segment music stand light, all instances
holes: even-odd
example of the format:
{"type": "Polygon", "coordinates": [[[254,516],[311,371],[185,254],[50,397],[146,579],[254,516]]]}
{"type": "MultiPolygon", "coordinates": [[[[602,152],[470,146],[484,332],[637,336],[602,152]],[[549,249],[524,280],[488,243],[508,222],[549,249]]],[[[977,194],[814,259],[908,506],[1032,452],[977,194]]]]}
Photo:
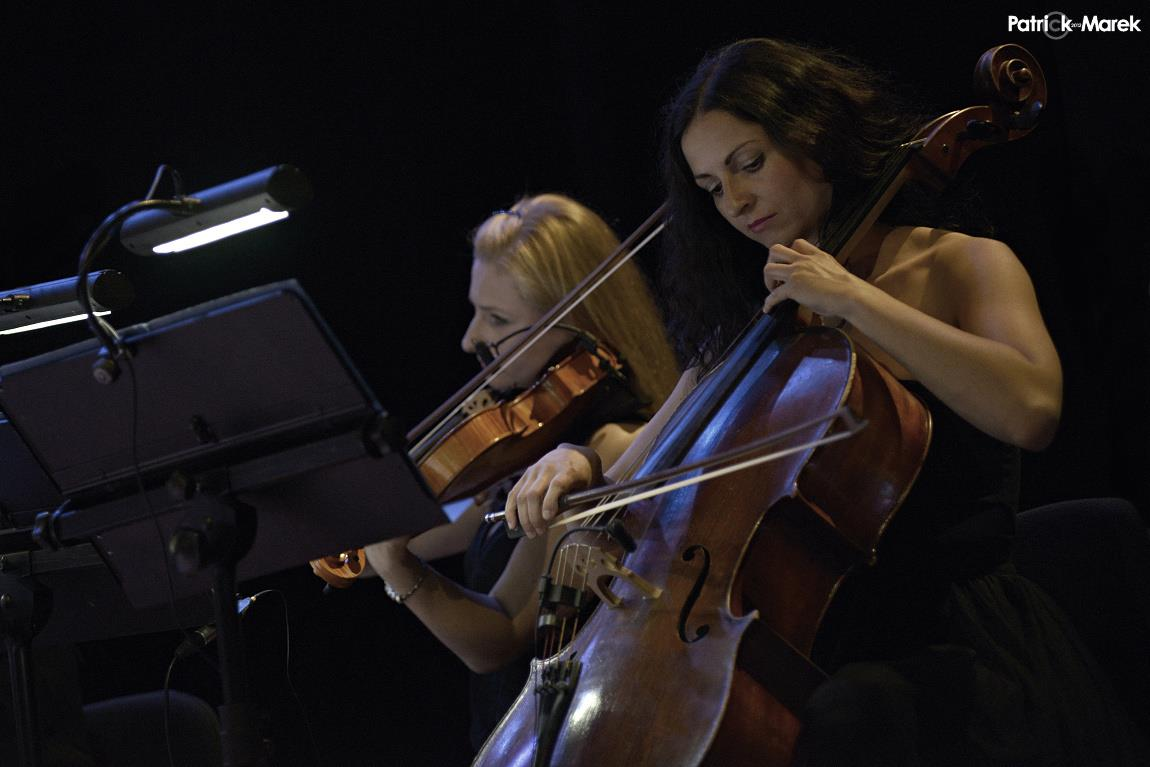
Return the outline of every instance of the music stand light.
{"type": "MultiPolygon", "coordinates": [[[[77,277],[71,277],[20,288],[0,293],[0,335],[20,333],[84,319],[85,315],[77,297],[77,277]]],[[[95,312],[99,317],[127,307],[134,299],[133,286],[122,273],[114,270],[102,270],[87,276],[95,312]]]]}
{"type": "Polygon", "coordinates": [[[121,225],[120,242],[131,251],[140,255],[162,255],[185,251],[232,235],[287,218],[290,212],[306,204],[312,198],[312,190],[305,176],[294,166],[278,165],[190,195],[197,203],[184,209],[168,210],[155,209],[134,214],[121,225]]]}

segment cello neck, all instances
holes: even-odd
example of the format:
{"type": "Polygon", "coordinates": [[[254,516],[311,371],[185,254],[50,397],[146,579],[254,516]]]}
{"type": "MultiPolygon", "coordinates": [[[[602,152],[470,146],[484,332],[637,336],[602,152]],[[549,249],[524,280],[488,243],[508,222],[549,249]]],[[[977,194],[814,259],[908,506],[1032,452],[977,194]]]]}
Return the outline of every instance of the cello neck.
{"type": "Polygon", "coordinates": [[[854,250],[869,231],[903,185],[912,175],[910,163],[924,142],[917,140],[903,144],[893,152],[880,174],[820,245],[823,250],[836,257],[840,263],[846,264],[853,254],[854,250]]]}

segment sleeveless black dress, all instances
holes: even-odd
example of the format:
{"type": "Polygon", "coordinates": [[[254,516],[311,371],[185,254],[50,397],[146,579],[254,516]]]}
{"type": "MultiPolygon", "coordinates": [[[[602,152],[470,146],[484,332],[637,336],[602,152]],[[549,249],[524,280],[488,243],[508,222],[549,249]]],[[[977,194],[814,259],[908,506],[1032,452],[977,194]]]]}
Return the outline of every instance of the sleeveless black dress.
{"type": "MultiPolygon", "coordinates": [[[[471,718],[469,736],[473,748],[478,751],[504,714],[510,707],[528,680],[532,654],[528,652],[501,668],[491,673],[470,673],[469,690],[471,718]]],[[[502,574],[518,542],[507,537],[506,525],[501,521],[491,523],[483,520],[464,557],[464,584],[468,589],[480,593],[489,593],[502,574]]],[[[514,480],[503,482],[490,496],[487,506],[492,509],[502,509],[514,480]]]]}
{"type": "Polygon", "coordinates": [[[1038,587],[1015,571],[1009,561],[1018,497],[1020,452],[974,428],[914,381],[905,383],[933,413],[933,438],[920,476],[881,541],[877,565],[850,577],[832,605],[815,649],[816,659],[833,677],[814,694],[804,718],[799,763],[846,765],[1102,765],[1150,764],[1150,758],[1103,674],[1060,609],[1038,587]]]}
{"type": "MultiPolygon", "coordinates": [[[[497,671],[484,674],[471,673],[469,688],[471,710],[470,739],[473,748],[478,751],[522,690],[529,677],[532,654],[527,652],[497,671]]],[[[464,585],[470,590],[481,593],[489,593],[504,571],[518,541],[507,538],[505,523],[499,521],[494,523],[482,522],[464,557],[464,585]]],[[[585,445],[597,429],[607,423],[643,423],[646,419],[642,413],[649,403],[638,398],[625,383],[630,377],[629,369],[625,367],[623,376],[603,387],[593,411],[596,417],[590,421],[576,425],[562,436],[564,441],[585,445]]],[[[518,476],[504,480],[489,490],[485,510],[501,510],[518,476]]],[[[559,350],[549,365],[557,362],[571,352],[572,346],[559,350]]]]}

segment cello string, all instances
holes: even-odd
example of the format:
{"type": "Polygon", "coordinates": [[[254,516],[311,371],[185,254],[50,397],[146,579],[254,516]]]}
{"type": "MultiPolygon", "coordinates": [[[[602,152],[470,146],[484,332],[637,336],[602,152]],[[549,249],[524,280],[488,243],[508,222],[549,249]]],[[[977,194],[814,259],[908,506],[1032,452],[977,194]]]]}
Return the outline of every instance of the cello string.
{"type": "MultiPolygon", "coordinates": [[[[555,569],[554,580],[562,587],[574,581],[574,575],[577,571],[578,555],[579,555],[578,544],[564,544],[559,551],[559,562],[555,569]]],[[[565,643],[567,620],[567,616],[556,611],[556,616],[558,620],[555,631],[550,635],[547,650],[548,657],[556,655],[560,652],[565,643]]]]}
{"type": "MultiPolygon", "coordinates": [[[[557,563],[552,572],[552,577],[555,582],[586,594],[591,593],[588,587],[591,577],[590,569],[592,558],[597,551],[601,551],[603,547],[587,543],[564,544],[558,553],[557,563]],[[583,562],[583,567],[579,567],[580,558],[583,562]]],[[[580,628],[584,612],[575,605],[573,615],[565,614],[558,618],[557,630],[549,634],[543,641],[545,656],[550,657],[558,654],[572,641],[580,628]]],[[[610,537],[600,531],[597,536],[605,540],[610,537]]]]}
{"type": "MultiPolygon", "coordinates": [[[[580,590],[585,594],[589,594],[588,584],[590,580],[590,576],[591,558],[594,551],[601,550],[601,547],[586,544],[586,559],[582,575],[582,579],[580,585],[580,590]]],[[[580,605],[580,609],[577,608],[572,619],[571,640],[577,635],[581,626],[581,622],[583,615],[582,609],[583,605],[580,605]]],[[[599,538],[605,538],[605,534],[599,533],[599,538]]]]}
{"type": "MultiPolygon", "coordinates": [[[[899,146],[885,164],[876,186],[881,190],[889,188],[901,175],[914,151],[920,149],[925,140],[917,139],[905,143],[899,146]]],[[[847,245],[849,234],[860,227],[865,215],[874,205],[868,204],[859,209],[833,233],[828,238],[827,248],[836,255],[847,245]]],[[[723,352],[718,362],[709,369],[695,383],[693,389],[697,389],[703,380],[722,367],[741,337],[757,324],[761,317],[756,314],[723,352]]],[[[567,518],[563,523],[568,524],[575,521],[590,518],[594,520],[594,524],[600,524],[600,515],[594,512],[604,511],[625,505],[621,503],[605,503],[579,515],[567,518]]],[[[654,444],[658,441],[657,437],[649,442],[646,450],[631,460],[622,476],[630,476],[636,469],[637,464],[647,459],[654,444]]],[[[725,472],[701,477],[695,481],[700,482],[708,478],[722,476],[725,472]]],[[[740,468],[750,468],[758,462],[748,462],[740,468]]],[[[664,227],[661,223],[652,236],[664,227]]],[[[665,493],[677,488],[673,486],[664,490],[665,493]]],[[[805,424],[794,428],[795,430],[805,428],[805,424]]],[[[824,247],[817,240],[815,246],[824,247]]],[[[776,457],[785,457],[785,452],[776,457]]],[[[626,508],[620,513],[626,515],[626,508]]],[[[642,500],[639,496],[632,500],[642,500]]]]}
{"type": "MultiPolygon", "coordinates": [[[[580,520],[603,510],[620,507],[636,496],[632,492],[640,488],[683,477],[694,470],[704,470],[746,457],[755,455],[759,450],[815,426],[841,418],[847,423],[852,435],[866,423],[859,423],[847,406],[842,406],[833,412],[778,431],[767,436],[703,460],[653,472],[636,480],[629,480],[564,495],[559,501],[565,513],[576,506],[596,501],[605,501],[581,514],[580,520]],[[629,493],[619,502],[607,502],[603,499],[618,499],[625,493],[629,493]]],[[[505,512],[499,511],[484,515],[485,521],[494,522],[505,518],[505,512]]],[[[817,440],[798,448],[819,446],[817,440]]],[[[773,455],[772,460],[786,456],[779,454],[773,455]]],[[[563,518],[564,523],[571,518],[563,518]]],[[[560,524],[558,520],[551,525],[560,524]]]]}
{"type": "MultiPolygon", "coordinates": [[[[620,483],[617,492],[604,493],[595,500],[610,499],[585,511],[569,516],[560,516],[548,523],[547,529],[596,517],[605,511],[622,507],[636,501],[660,495],[685,487],[758,465],[783,458],[795,453],[829,444],[854,435],[868,424],[865,420],[859,420],[846,406],[842,406],[828,416],[822,416],[786,429],[709,459],[652,474],[638,480],[620,483]],[[810,427],[831,421],[840,417],[846,424],[845,430],[772,453],[755,455],[756,451],[810,427]],[[699,469],[710,469],[715,466],[721,467],[641,492],[630,492],[647,485],[680,477],[685,473],[699,469]],[[725,461],[734,460],[748,455],[752,457],[738,463],[722,466],[725,461]]],[[[495,512],[484,516],[489,522],[505,518],[504,512],[495,512]]],[[[592,496],[601,491],[593,490],[572,494],[592,496]]],[[[576,499],[576,504],[590,499],[576,499]]]]}
{"type": "MultiPolygon", "coordinates": [[[[820,418],[783,431],[765,440],[759,440],[741,449],[743,454],[761,447],[760,443],[769,444],[805,428],[840,417],[847,423],[847,429],[829,436],[768,454],[756,456],[748,460],[644,492],[622,497],[617,493],[610,496],[613,500],[583,512],[553,521],[548,528],[590,519],[598,527],[609,514],[613,519],[625,516],[632,502],[662,494],[783,457],[804,450],[835,442],[852,436],[865,426],[865,421],[857,421],[847,407],[842,407],[828,418],[820,418]]],[[[591,577],[590,562],[593,551],[600,548],[585,544],[561,544],[557,553],[557,565],[551,570],[557,583],[574,585],[580,579],[579,589],[585,593],[591,577]],[[582,579],[567,576],[577,573],[580,553],[585,549],[582,579]]],[[[558,616],[557,631],[549,634],[544,643],[547,657],[557,655],[578,632],[582,622],[582,613],[576,610],[575,616],[569,619],[567,615],[558,616]]],[[[627,473],[632,473],[639,462],[647,458],[648,450],[629,461],[627,473]]],[[[601,539],[608,536],[603,532],[599,532],[601,539]]]]}
{"type": "Polygon", "coordinates": [[[682,479],[666,485],[612,500],[568,517],[557,518],[548,524],[548,529],[561,525],[569,525],[594,516],[608,510],[622,507],[634,502],[661,495],[765,463],[783,458],[802,451],[834,443],[853,436],[861,428],[866,425],[866,421],[856,421],[846,430],[798,445],[770,453],[759,455],[731,465],[707,471],[695,476],[682,479]]]}

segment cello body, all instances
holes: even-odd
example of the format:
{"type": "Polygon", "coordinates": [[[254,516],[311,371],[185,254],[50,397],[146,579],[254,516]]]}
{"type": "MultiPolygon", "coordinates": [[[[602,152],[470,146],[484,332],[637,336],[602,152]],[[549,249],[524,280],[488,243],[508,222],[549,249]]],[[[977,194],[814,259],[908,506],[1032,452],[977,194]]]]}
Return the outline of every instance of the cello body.
{"type": "MultiPolygon", "coordinates": [[[[619,584],[620,607],[598,607],[570,644],[551,658],[536,661],[535,675],[543,675],[547,664],[569,659],[595,658],[583,666],[551,754],[542,765],[604,765],[789,764],[799,725],[794,708],[804,688],[820,678],[809,658],[821,620],[838,587],[852,567],[872,563],[879,538],[913,481],[929,444],[930,416],[922,404],[839,330],[809,327],[796,333],[763,339],[737,351],[754,360],[706,426],[692,437],[684,455],[657,446],[637,477],[669,461],[687,463],[836,411],[843,404],[870,424],[853,439],[804,451],[712,482],[706,482],[629,506],[626,525],[642,539],[626,566],[663,590],[656,599],[619,584]]],[[[530,682],[475,760],[475,765],[530,765],[536,763],[536,704],[530,682]]],[[[690,411],[694,400],[715,394],[704,379],[679,411],[690,411]]],[[[816,439],[833,426],[825,421],[797,440],[816,439]]]]}

